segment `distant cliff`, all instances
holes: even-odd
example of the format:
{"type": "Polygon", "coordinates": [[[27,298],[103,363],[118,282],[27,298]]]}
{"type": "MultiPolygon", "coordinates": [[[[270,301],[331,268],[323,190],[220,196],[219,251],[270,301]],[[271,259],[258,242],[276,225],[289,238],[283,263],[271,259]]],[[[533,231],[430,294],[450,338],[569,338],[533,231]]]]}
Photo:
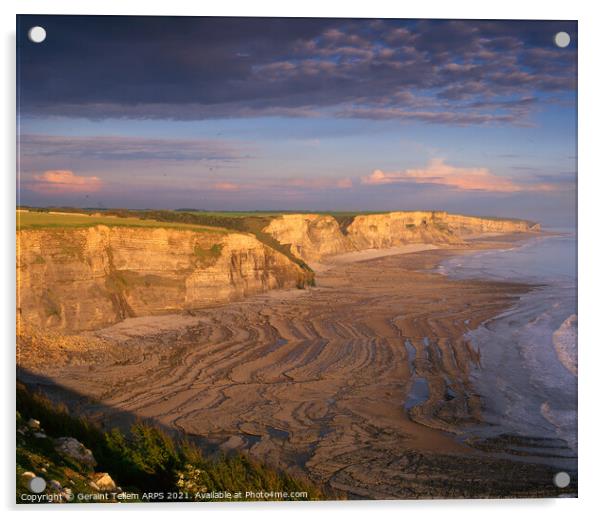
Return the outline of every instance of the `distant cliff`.
{"type": "Polygon", "coordinates": [[[539,225],[529,221],[464,216],[435,211],[410,211],[378,214],[357,215],[343,225],[333,216],[316,214],[287,214],[274,218],[264,230],[283,244],[290,244],[292,253],[307,261],[321,261],[325,256],[372,248],[387,248],[412,243],[457,244],[464,243],[465,238],[487,233],[539,232],[539,225]]]}

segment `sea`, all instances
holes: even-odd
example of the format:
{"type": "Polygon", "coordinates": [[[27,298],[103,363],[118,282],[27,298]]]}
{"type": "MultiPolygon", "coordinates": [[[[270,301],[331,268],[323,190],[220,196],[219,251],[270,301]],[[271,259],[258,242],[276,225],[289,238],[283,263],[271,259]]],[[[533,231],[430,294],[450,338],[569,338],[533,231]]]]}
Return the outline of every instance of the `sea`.
{"type": "Polygon", "coordinates": [[[555,234],[542,234],[507,250],[491,250],[455,257],[446,261],[438,268],[439,272],[458,279],[476,278],[524,282],[538,286],[521,297],[513,307],[485,323],[466,336],[481,355],[480,366],[473,371],[473,386],[482,397],[484,425],[476,432],[483,437],[507,434],[535,438],[563,440],[576,457],[577,451],[577,243],[575,230],[551,229],[555,234]]]}

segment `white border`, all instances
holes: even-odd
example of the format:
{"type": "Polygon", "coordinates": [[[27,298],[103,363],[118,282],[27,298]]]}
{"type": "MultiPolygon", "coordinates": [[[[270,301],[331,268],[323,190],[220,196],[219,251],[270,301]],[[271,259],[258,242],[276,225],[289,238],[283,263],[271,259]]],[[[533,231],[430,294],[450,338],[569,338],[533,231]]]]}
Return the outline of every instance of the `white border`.
{"type": "MultiPolygon", "coordinates": [[[[6,0],[0,3],[2,31],[2,111],[3,204],[1,229],[3,249],[2,260],[4,279],[1,302],[4,362],[2,386],[5,390],[6,412],[2,413],[3,467],[0,483],[4,507],[14,509],[14,378],[15,248],[14,244],[15,214],[13,210],[15,202],[15,14],[89,14],[255,16],[304,16],[438,18],[575,19],[579,22],[579,297],[580,388],[579,395],[579,500],[553,500],[301,503],[297,504],[263,503],[236,504],[156,505],[137,505],[137,512],[155,516],[172,509],[179,513],[243,515],[262,517],[306,517],[311,514],[344,514],[352,519],[371,514],[401,516],[405,514],[426,518],[450,514],[465,517],[506,517],[510,514],[521,516],[545,513],[546,519],[578,513],[585,514],[599,508],[596,499],[600,482],[599,410],[601,351],[602,347],[595,326],[602,308],[599,294],[602,263],[600,239],[602,216],[597,209],[602,203],[599,124],[602,119],[599,97],[602,91],[599,70],[602,26],[592,2],[565,1],[527,2],[523,0],[504,0],[497,3],[467,0],[415,2],[373,0],[369,2],[309,0],[298,2],[255,0],[251,2],[223,0],[215,3],[169,0],[163,2],[147,0],[52,0],[6,0]]],[[[135,510],[121,505],[78,506],[68,509],[51,505],[44,508],[27,509],[20,507],[27,515],[54,514],[67,511],[110,514],[135,510]]]]}

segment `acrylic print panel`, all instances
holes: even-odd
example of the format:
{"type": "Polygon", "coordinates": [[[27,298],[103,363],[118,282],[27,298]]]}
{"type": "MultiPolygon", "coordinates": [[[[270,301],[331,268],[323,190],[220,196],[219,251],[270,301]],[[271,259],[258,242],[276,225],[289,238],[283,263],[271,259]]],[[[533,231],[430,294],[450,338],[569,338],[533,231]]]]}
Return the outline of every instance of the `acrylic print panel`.
{"type": "Polygon", "coordinates": [[[300,500],[537,497],[577,496],[576,129],[577,22],[568,21],[114,17],[108,16],[18,16],[17,399],[17,502],[300,500]]]}

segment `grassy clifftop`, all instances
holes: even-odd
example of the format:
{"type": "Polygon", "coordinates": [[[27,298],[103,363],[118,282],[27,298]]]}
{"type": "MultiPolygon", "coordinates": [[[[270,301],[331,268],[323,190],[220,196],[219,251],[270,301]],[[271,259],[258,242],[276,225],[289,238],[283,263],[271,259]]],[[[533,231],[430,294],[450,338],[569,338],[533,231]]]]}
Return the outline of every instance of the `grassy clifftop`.
{"type": "Polygon", "coordinates": [[[253,234],[260,242],[281,253],[298,265],[310,275],[309,284],[313,284],[313,271],[306,263],[291,253],[290,246],[283,244],[262,230],[277,213],[220,213],[155,210],[109,210],[100,212],[89,210],[65,208],[41,209],[30,208],[17,212],[17,226],[18,230],[60,228],[80,228],[98,225],[131,227],[162,228],[218,233],[238,232],[253,234]]]}
{"type": "Polygon", "coordinates": [[[129,227],[162,228],[226,234],[228,231],[215,226],[203,226],[203,225],[162,221],[137,217],[120,217],[116,215],[103,214],[70,213],[43,211],[17,211],[17,228],[21,230],[44,229],[85,228],[100,225],[105,225],[111,227],[129,227]]]}

